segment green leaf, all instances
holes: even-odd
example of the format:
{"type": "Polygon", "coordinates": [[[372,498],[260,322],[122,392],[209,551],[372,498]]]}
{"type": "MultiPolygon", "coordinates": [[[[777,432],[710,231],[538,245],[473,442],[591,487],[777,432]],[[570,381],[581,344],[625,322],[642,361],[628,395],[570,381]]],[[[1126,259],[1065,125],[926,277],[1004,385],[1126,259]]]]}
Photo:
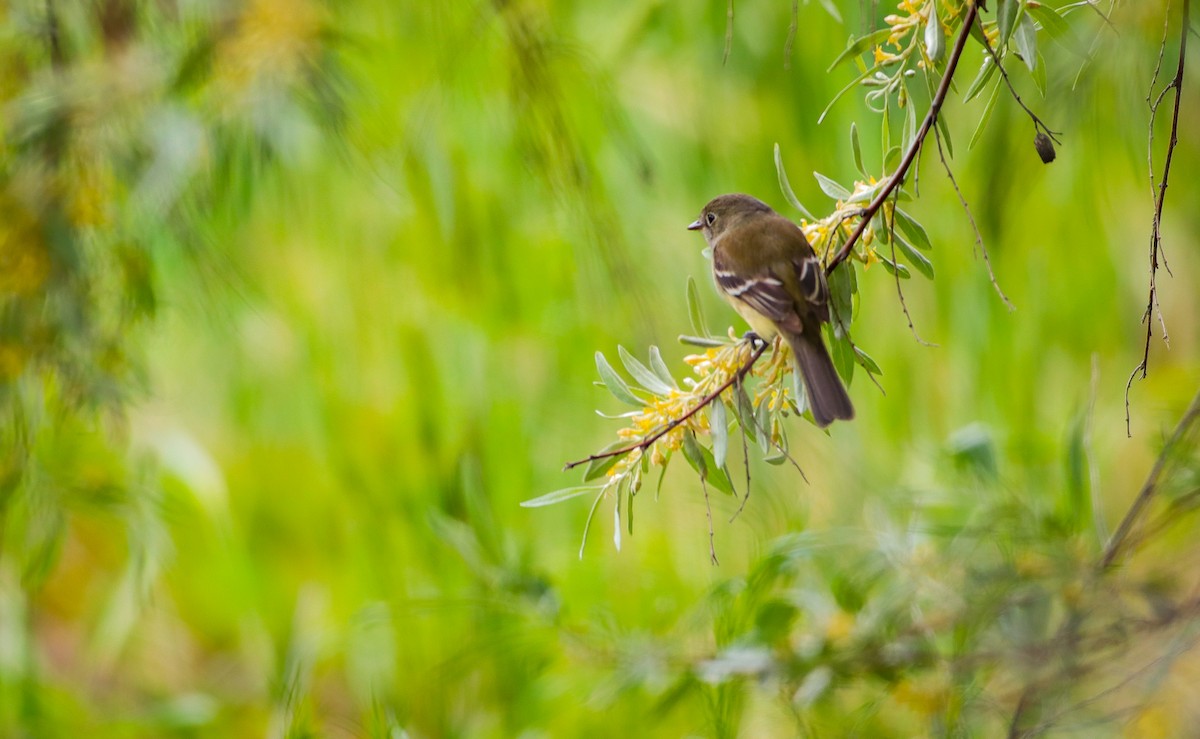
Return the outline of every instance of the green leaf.
{"type": "Polygon", "coordinates": [[[840,264],[828,277],[828,285],[830,292],[831,319],[839,334],[846,332],[852,319],[852,278],[849,274],[855,267],[849,260],[840,264]]]}
{"type": "Polygon", "coordinates": [[[636,407],[644,407],[645,404],[634,395],[628,385],[609,364],[602,352],[596,351],[595,358],[598,371],[605,386],[614,397],[636,407]]]}
{"type": "Polygon", "coordinates": [[[602,488],[594,501],[586,520],[582,536],[581,545],[579,551],[579,558],[582,559],[584,553],[591,524],[594,518],[600,502],[603,499],[607,486],[602,488]]]}
{"type": "Polygon", "coordinates": [[[852,345],[846,335],[839,336],[830,328],[827,332],[832,360],[837,371],[845,383],[849,385],[853,376],[855,363],[852,345]]]}
{"type": "Polygon", "coordinates": [[[614,505],[613,538],[614,547],[618,553],[621,549],[621,518],[620,514],[622,498],[622,491],[619,484],[616,491],[614,505]]]}
{"type": "Polygon", "coordinates": [[[876,362],[865,352],[855,345],[854,350],[857,363],[864,367],[870,374],[878,375],[882,375],[882,371],[876,362]]]}
{"type": "Polygon", "coordinates": [[[897,146],[892,146],[887,152],[884,158],[884,172],[894,172],[899,163],[901,155],[901,147],[897,146]]]}
{"type": "Polygon", "coordinates": [[[818,125],[822,122],[828,113],[841,97],[857,86],[879,68],[877,66],[873,66],[862,73],[836,93],[835,95],[826,106],[818,118],[818,125]]]}
{"type": "Polygon", "coordinates": [[[938,2],[932,2],[931,9],[926,25],[924,37],[926,55],[934,62],[940,61],[944,55],[945,49],[945,36],[943,27],[937,15],[938,2]]]}
{"type": "Polygon", "coordinates": [[[928,279],[933,279],[934,272],[932,263],[922,254],[897,233],[895,234],[894,243],[905,256],[911,265],[928,279]]]}
{"type": "Polygon", "coordinates": [[[978,73],[974,79],[968,87],[963,99],[967,103],[974,98],[984,87],[994,74],[996,70],[996,66],[993,61],[991,56],[987,54],[984,58],[978,73]]]}
{"type": "Polygon", "coordinates": [[[1076,55],[1087,59],[1087,50],[1074,35],[1068,22],[1053,8],[1041,3],[1026,4],[1026,10],[1038,23],[1051,39],[1076,55]]]}
{"type": "Polygon", "coordinates": [[[827,70],[827,73],[832,71],[838,66],[847,60],[861,55],[883,43],[891,33],[891,27],[884,27],[859,38],[851,40],[847,47],[833,62],[827,70]]]}
{"type": "Polygon", "coordinates": [[[1042,98],[1046,98],[1046,63],[1040,51],[1037,54],[1037,63],[1032,71],[1032,77],[1037,88],[1042,98]]]}
{"type": "Polygon", "coordinates": [[[774,149],[774,157],[780,189],[790,204],[807,219],[811,221],[816,220],[812,214],[802,205],[792,189],[784,168],[779,145],[776,143],[774,149]]]}
{"type": "Polygon", "coordinates": [[[668,396],[672,389],[670,385],[664,382],[660,378],[620,345],[618,345],[618,350],[622,363],[631,376],[645,389],[659,396],[668,396]]]}
{"type": "Polygon", "coordinates": [[[1035,70],[1037,62],[1036,32],[1032,19],[1027,15],[1022,15],[1015,30],[1014,39],[1018,53],[1031,73],[1035,70]]]}
{"type": "Polygon", "coordinates": [[[969,142],[968,149],[972,149],[981,136],[991,115],[1000,95],[1001,83],[997,82],[981,116],[980,120],[969,142]]]}
{"type": "Polygon", "coordinates": [[[832,198],[843,201],[850,198],[851,192],[843,186],[826,176],[814,171],[813,174],[823,192],[832,198]]]}
{"type": "Polygon", "coordinates": [[[678,388],[678,385],[670,372],[661,355],[659,348],[655,345],[651,345],[649,350],[650,366],[658,378],[673,388],[678,388]]]}
{"type": "Polygon", "coordinates": [[[724,402],[718,397],[709,404],[708,412],[712,442],[712,452],[716,467],[721,468],[725,466],[728,444],[728,426],[726,410],[724,402]]]}
{"type": "Polygon", "coordinates": [[[905,119],[902,128],[902,148],[906,151],[910,149],[913,143],[917,130],[916,113],[916,107],[910,97],[904,109],[905,115],[905,119]]]}
{"type": "Polygon", "coordinates": [[[1017,16],[1020,6],[1019,0],[999,0],[996,12],[997,21],[999,29],[999,48],[996,50],[997,54],[1006,46],[1012,33],[1013,33],[1017,16]]]}
{"type": "Polygon", "coordinates": [[[702,482],[707,482],[720,491],[732,495],[733,488],[728,476],[724,469],[716,464],[712,453],[697,442],[695,434],[689,429],[683,436],[683,449],[685,458],[693,468],[700,476],[702,482]]]}
{"type": "Polygon", "coordinates": [[[687,285],[687,302],[690,319],[693,330],[701,337],[708,337],[710,335],[701,306],[696,281],[689,275],[687,285]]]}
{"type": "MultiPolygon", "coordinates": [[[[615,455],[592,460],[585,469],[583,481],[588,482],[603,476],[625,455],[615,455]]],[[[600,452],[602,453],[613,451],[629,444],[624,440],[619,440],[612,443],[600,452]]]]}
{"type": "Polygon", "coordinates": [[[532,508],[548,506],[574,498],[582,496],[594,491],[603,489],[603,486],[575,486],[548,493],[533,499],[527,500],[520,503],[520,507],[532,508]]]}
{"type": "Polygon", "coordinates": [[[880,249],[873,247],[873,251],[884,267],[889,273],[895,275],[898,271],[900,279],[910,279],[911,276],[909,271],[905,265],[893,262],[889,257],[881,252],[880,249]]]}
{"type": "Polygon", "coordinates": [[[895,224],[914,246],[925,251],[929,251],[933,248],[925,229],[914,219],[904,211],[897,208],[894,211],[895,224]]]}
{"type": "Polygon", "coordinates": [[[862,153],[856,124],[852,122],[850,128],[850,134],[853,156],[856,168],[864,177],[869,177],[863,163],[862,153]]]}
{"type": "Polygon", "coordinates": [[[797,370],[793,364],[792,372],[793,386],[792,390],[796,407],[799,414],[803,414],[808,408],[808,401],[802,374],[797,370]]]}
{"type": "Polygon", "coordinates": [[[733,407],[741,428],[751,441],[757,441],[758,427],[756,421],[754,408],[743,384],[737,383],[734,387],[734,400],[733,407]]]}
{"type": "Polygon", "coordinates": [[[953,143],[944,115],[939,115],[936,120],[936,124],[941,134],[941,139],[945,145],[948,156],[952,159],[954,154],[953,149],[953,143]]]}

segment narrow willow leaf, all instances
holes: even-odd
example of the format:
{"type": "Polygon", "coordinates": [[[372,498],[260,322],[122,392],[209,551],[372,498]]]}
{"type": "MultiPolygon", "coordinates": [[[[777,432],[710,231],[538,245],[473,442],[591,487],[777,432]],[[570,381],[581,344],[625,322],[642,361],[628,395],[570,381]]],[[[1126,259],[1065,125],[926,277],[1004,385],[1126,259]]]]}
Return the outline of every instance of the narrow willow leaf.
{"type": "Polygon", "coordinates": [[[818,125],[822,122],[828,113],[841,97],[856,87],[879,68],[876,65],[866,70],[836,93],[823,110],[818,118],[818,125]]]}
{"type": "Polygon", "coordinates": [[[696,283],[693,277],[689,276],[687,284],[687,300],[689,315],[693,330],[701,337],[706,337],[710,336],[703,312],[701,306],[696,283]]]}
{"type": "Polygon", "coordinates": [[[911,148],[917,131],[916,112],[916,107],[910,97],[904,109],[905,117],[902,129],[902,148],[906,151],[911,148]]]}
{"type": "Polygon", "coordinates": [[[868,177],[868,173],[864,167],[860,142],[856,124],[852,122],[850,128],[850,135],[854,162],[857,169],[864,178],[868,177]]]}
{"type": "Polygon", "coordinates": [[[803,414],[808,408],[808,401],[802,374],[793,367],[792,372],[793,388],[792,386],[793,400],[798,414],[803,414]]]}
{"type": "Polygon", "coordinates": [[[594,518],[599,505],[605,494],[606,486],[599,493],[595,499],[587,517],[583,531],[581,545],[579,551],[579,558],[582,559],[584,553],[591,524],[594,518]]]}
{"type": "Polygon", "coordinates": [[[879,29],[857,39],[852,39],[847,47],[833,62],[827,70],[827,74],[847,60],[859,56],[885,41],[891,33],[891,26],[879,29]]]}
{"type": "Polygon", "coordinates": [[[999,31],[999,48],[995,50],[999,53],[1007,44],[1012,33],[1013,33],[1020,5],[1019,0],[999,0],[996,14],[999,31]]]}
{"type": "Polygon", "coordinates": [[[984,57],[984,58],[978,73],[968,87],[966,92],[963,98],[964,102],[968,102],[978,95],[997,70],[990,54],[984,57]]]}
{"type": "Polygon", "coordinates": [[[634,501],[637,492],[641,485],[641,477],[639,473],[630,483],[627,494],[626,511],[627,531],[631,537],[633,535],[634,501]]]}
{"type": "Polygon", "coordinates": [[[873,248],[875,255],[883,266],[889,273],[895,275],[898,271],[900,279],[910,279],[911,275],[909,271],[905,265],[895,263],[877,248],[873,248]]]}
{"type": "Polygon", "coordinates": [[[925,251],[931,251],[933,246],[923,226],[904,211],[897,208],[894,212],[895,224],[914,246],[925,251]]]}
{"type": "Polygon", "coordinates": [[[997,82],[981,116],[980,120],[969,142],[968,149],[972,149],[980,138],[985,128],[1000,95],[1001,84],[997,82]]]}
{"type": "Polygon", "coordinates": [[[712,442],[712,452],[717,467],[724,467],[728,448],[728,426],[726,410],[724,402],[718,398],[709,404],[708,412],[712,442]]]}
{"type": "Polygon", "coordinates": [[[845,261],[828,276],[828,286],[830,291],[831,319],[840,336],[846,332],[852,319],[852,310],[853,278],[849,273],[853,271],[854,265],[849,261],[845,261]]]}
{"type": "Polygon", "coordinates": [[[771,447],[770,414],[769,403],[765,401],[755,409],[755,418],[759,431],[759,443],[761,451],[765,454],[768,453],[771,447]]]}
{"type": "Polygon", "coordinates": [[[953,144],[949,129],[944,116],[939,115],[936,120],[936,124],[941,134],[941,140],[945,145],[948,156],[952,159],[954,154],[953,149],[953,144]]]}
{"type": "Polygon", "coordinates": [[[853,376],[855,363],[852,345],[846,335],[838,336],[829,328],[827,332],[829,339],[830,352],[835,368],[845,383],[849,385],[853,376]]]}
{"type": "Polygon", "coordinates": [[[842,24],[843,20],[839,10],[832,0],[819,0],[822,7],[838,24],[842,24]]]}
{"type": "Polygon", "coordinates": [[[850,197],[851,193],[849,190],[832,179],[814,170],[813,174],[823,192],[832,198],[843,201],[850,197]]]}
{"type": "Polygon", "coordinates": [[[740,426],[751,442],[757,442],[757,426],[752,403],[743,385],[739,383],[734,386],[733,394],[734,400],[733,407],[740,426]]]}
{"type": "Polygon", "coordinates": [[[898,146],[892,146],[887,152],[884,158],[884,172],[893,172],[898,165],[901,157],[901,148],[898,146]]]}
{"type": "Polygon", "coordinates": [[[664,382],[653,372],[620,345],[618,345],[619,356],[625,368],[629,373],[642,387],[658,396],[668,396],[672,389],[670,385],[664,382]]]}
{"type": "Polygon", "coordinates": [[[522,507],[531,508],[548,506],[577,497],[582,496],[595,491],[603,489],[603,486],[577,486],[562,489],[545,494],[536,498],[524,501],[519,504],[522,507]]]}
{"type": "Polygon", "coordinates": [[[621,539],[622,527],[620,514],[622,498],[620,487],[619,485],[615,496],[614,509],[613,534],[613,541],[615,549],[619,552],[621,549],[621,539]]]}
{"type": "Polygon", "coordinates": [[[855,345],[854,350],[857,363],[864,367],[870,373],[876,375],[882,375],[882,371],[876,362],[865,352],[855,345]]]}
{"type": "Polygon", "coordinates": [[[649,351],[650,366],[657,377],[672,388],[678,389],[678,385],[664,361],[657,346],[651,345],[649,351]]]}
{"type": "Polygon", "coordinates": [[[777,176],[780,188],[785,197],[791,205],[807,219],[811,221],[815,219],[813,215],[800,203],[791,186],[783,165],[780,147],[776,142],[774,149],[774,158],[777,171],[777,176]]]}
{"type": "Polygon", "coordinates": [[[1073,33],[1069,24],[1055,9],[1041,3],[1026,4],[1026,10],[1039,24],[1052,40],[1061,45],[1075,55],[1086,59],[1088,55],[1086,46],[1080,43],[1073,33]]]}
{"type": "Polygon", "coordinates": [[[1013,35],[1017,51],[1028,68],[1032,72],[1036,69],[1037,62],[1036,32],[1032,19],[1027,15],[1022,15],[1013,35]]]}
{"type": "Polygon", "coordinates": [[[706,481],[716,489],[729,495],[734,495],[734,489],[726,469],[722,466],[717,465],[713,453],[705,447],[698,445],[700,452],[704,459],[704,463],[708,472],[706,481]]]}
{"type": "Polygon", "coordinates": [[[924,37],[926,54],[933,62],[940,61],[944,55],[945,49],[945,34],[937,14],[938,3],[933,1],[926,25],[924,37]]]}
{"type": "Polygon", "coordinates": [[[596,351],[595,358],[598,371],[605,386],[614,397],[636,407],[644,407],[644,403],[634,395],[628,385],[616,372],[607,361],[602,352],[596,351]]]}
{"type": "MultiPolygon", "coordinates": [[[[583,480],[586,483],[604,476],[613,468],[620,459],[622,455],[611,456],[593,460],[585,469],[583,480]]],[[[615,443],[604,451],[610,451],[624,444],[624,439],[615,443]]]]}
{"type": "Polygon", "coordinates": [[[1037,88],[1042,98],[1046,98],[1046,63],[1040,51],[1037,54],[1037,63],[1035,67],[1032,71],[1032,77],[1037,88]]]}
{"type": "Polygon", "coordinates": [[[922,254],[910,244],[899,234],[895,234],[894,242],[897,247],[905,256],[913,267],[919,272],[929,279],[933,279],[934,275],[934,271],[932,263],[922,254]]]}

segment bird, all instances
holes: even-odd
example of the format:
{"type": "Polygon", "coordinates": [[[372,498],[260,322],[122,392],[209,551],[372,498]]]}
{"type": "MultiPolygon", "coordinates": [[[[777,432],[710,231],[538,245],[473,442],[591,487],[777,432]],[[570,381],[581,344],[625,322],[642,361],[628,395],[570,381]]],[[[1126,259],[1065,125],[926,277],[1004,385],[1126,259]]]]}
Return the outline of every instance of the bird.
{"type": "Polygon", "coordinates": [[[698,219],[687,226],[688,230],[701,231],[711,249],[713,274],[718,291],[741,314],[760,338],[769,341],[779,334],[790,347],[804,383],[809,408],[817,427],[826,428],[835,420],[851,420],[856,412],[821,337],[821,324],[829,321],[829,290],[823,266],[800,227],[757,198],[739,193],[718,196],[705,205],[698,219]]]}

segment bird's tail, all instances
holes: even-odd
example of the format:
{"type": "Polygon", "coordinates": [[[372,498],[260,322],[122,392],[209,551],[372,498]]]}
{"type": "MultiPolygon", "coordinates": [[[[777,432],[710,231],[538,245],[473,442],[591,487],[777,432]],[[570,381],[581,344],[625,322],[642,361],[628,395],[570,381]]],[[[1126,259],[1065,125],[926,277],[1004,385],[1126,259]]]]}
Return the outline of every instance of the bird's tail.
{"type": "Polygon", "coordinates": [[[808,402],[815,422],[821,428],[827,427],[835,419],[848,420],[854,418],[854,409],[847,392],[839,377],[818,331],[801,334],[785,333],[805,385],[808,402]]]}

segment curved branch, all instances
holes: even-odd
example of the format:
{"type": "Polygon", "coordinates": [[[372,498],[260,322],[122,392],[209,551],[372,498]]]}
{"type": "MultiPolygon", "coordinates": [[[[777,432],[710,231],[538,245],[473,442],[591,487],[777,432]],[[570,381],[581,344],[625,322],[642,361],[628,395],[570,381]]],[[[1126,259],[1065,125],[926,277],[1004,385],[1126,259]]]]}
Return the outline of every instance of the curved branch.
{"type": "Polygon", "coordinates": [[[920,150],[926,137],[936,120],[951,86],[951,82],[972,27],[978,15],[978,3],[967,3],[967,11],[940,84],[931,102],[930,107],[914,139],[895,172],[867,207],[863,209],[859,223],[845,243],[833,257],[826,268],[826,273],[831,274],[834,269],[848,258],[854,246],[891,193],[900,185],[920,150]]]}

